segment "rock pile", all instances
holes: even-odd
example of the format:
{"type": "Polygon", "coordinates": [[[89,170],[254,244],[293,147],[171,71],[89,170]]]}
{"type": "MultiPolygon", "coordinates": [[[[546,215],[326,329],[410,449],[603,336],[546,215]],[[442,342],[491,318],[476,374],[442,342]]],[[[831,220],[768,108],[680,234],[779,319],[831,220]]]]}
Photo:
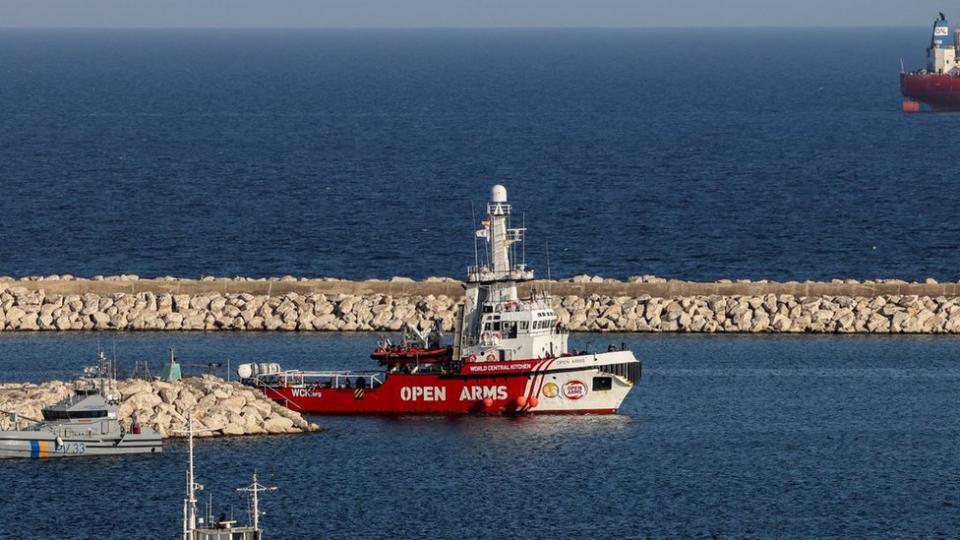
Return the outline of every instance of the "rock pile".
{"type": "Polygon", "coordinates": [[[657,332],[828,333],[960,333],[960,297],[936,297],[897,295],[887,295],[872,297],[822,296],[800,297],[770,294],[761,296],[703,296],[666,298],[642,297],[603,297],[595,295],[587,298],[568,296],[559,301],[556,309],[560,322],[573,330],[595,331],[657,332]]]}
{"type": "Polygon", "coordinates": [[[454,299],[445,296],[431,297],[337,295],[332,297],[322,294],[304,295],[289,293],[279,296],[254,295],[245,293],[232,294],[173,295],[148,292],[134,294],[120,293],[101,295],[90,293],[66,296],[48,296],[41,290],[14,287],[0,290],[0,330],[262,330],[313,331],[399,330],[406,321],[430,320],[436,316],[443,318],[447,327],[452,327],[454,299]]]}
{"type": "MultiPolygon", "coordinates": [[[[122,420],[136,414],[141,422],[151,426],[164,437],[183,435],[175,432],[186,429],[187,414],[192,413],[194,421],[211,430],[202,432],[197,436],[248,435],[298,433],[320,430],[317,425],[308,422],[299,414],[271,401],[255,389],[209,376],[187,378],[177,383],[131,379],[119,381],[118,386],[122,399],[118,414],[122,420]]],[[[0,384],[0,410],[17,412],[24,417],[40,418],[42,408],[62,400],[73,392],[73,383],[54,381],[42,384],[0,384]]],[[[0,430],[13,429],[10,417],[4,416],[0,418],[0,430]]]]}
{"type": "MultiPolygon", "coordinates": [[[[426,329],[434,318],[442,319],[445,330],[451,330],[461,298],[447,295],[333,294],[289,292],[277,295],[207,292],[189,295],[151,292],[65,295],[46,295],[44,290],[17,286],[0,288],[0,330],[172,330],[297,331],[399,331],[407,321],[426,329]]],[[[886,294],[858,295],[730,294],[704,294],[672,295],[668,283],[661,297],[649,294],[568,294],[554,298],[560,324],[573,331],[684,332],[940,333],[960,333],[960,297],[954,291],[948,295],[886,294]]],[[[658,288],[660,278],[645,276],[637,279],[658,288]]],[[[575,278],[584,283],[597,281],[598,276],[575,278]]],[[[884,285],[895,289],[900,286],[887,280],[884,285]]]]}

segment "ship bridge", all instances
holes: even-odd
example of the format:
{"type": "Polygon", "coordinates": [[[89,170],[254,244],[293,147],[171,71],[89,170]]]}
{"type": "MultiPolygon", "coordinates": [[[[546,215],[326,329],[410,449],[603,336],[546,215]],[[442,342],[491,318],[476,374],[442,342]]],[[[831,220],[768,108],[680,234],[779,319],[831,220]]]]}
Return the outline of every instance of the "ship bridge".
{"type": "Polygon", "coordinates": [[[523,262],[514,264],[518,245],[522,245],[525,239],[526,227],[513,228],[509,225],[512,209],[507,200],[507,189],[497,184],[492,188],[486,216],[476,234],[475,242],[486,241],[485,264],[480,264],[479,248],[476,258],[478,263],[468,267],[464,307],[458,315],[454,357],[471,361],[502,361],[559,356],[567,352],[567,332],[558,325],[558,318],[545,294],[535,295],[528,299],[519,299],[517,291],[517,283],[534,279],[534,272],[523,262]]]}

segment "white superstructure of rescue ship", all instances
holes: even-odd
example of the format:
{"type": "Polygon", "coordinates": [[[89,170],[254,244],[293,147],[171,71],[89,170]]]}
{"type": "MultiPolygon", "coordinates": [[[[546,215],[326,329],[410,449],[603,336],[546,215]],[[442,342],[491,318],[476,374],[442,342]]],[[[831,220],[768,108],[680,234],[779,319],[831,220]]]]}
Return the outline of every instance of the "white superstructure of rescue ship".
{"type": "Polygon", "coordinates": [[[525,228],[510,228],[511,209],[504,186],[493,186],[485,220],[477,234],[486,244],[486,263],[468,267],[464,303],[456,319],[451,355],[419,356],[416,351],[437,349],[437,330],[430,336],[421,336],[423,346],[404,349],[412,353],[378,357],[384,370],[359,372],[282,370],[275,364],[243,364],[238,371],[243,382],[260,388],[266,395],[296,411],[315,414],[460,414],[577,413],[616,414],[629,391],[640,378],[641,366],[630,350],[610,350],[602,352],[573,352],[568,350],[568,332],[560,326],[549,297],[543,292],[532,292],[528,298],[519,298],[517,284],[533,280],[533,272],[522,263],[514,264],[511,256],[517,244],[524,241],[525,228]]]}

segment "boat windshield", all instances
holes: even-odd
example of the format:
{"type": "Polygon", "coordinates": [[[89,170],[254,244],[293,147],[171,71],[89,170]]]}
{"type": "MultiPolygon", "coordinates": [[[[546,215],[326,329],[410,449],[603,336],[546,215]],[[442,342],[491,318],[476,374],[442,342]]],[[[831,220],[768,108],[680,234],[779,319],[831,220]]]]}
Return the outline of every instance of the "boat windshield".
{"type": "Polygon", "coordinates": [[[109,416],[107,410],[93,410],[75,411],[52,409],[45,409],[41,412],[45,420],[60,420],[79,419],[102,418],[109,416]]]}

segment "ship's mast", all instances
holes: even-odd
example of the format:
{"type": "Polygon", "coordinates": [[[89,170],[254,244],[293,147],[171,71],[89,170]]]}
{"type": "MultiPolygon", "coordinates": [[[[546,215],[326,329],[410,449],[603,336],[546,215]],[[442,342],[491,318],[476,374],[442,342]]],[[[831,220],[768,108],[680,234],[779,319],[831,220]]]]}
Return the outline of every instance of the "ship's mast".
{"type": "Polygon", "coordinates": [[[251,514],[249,517],[252,528],[256,531],[259,531],[259,503],[258,492],[276,491],[277,487],[272,486],[268,487],[258,483],[256,471],[254,471],[252,479],[252,484],[243,488],[237,488],[237,491],[250,493],[251,503],[251,514]]]}
{"type": "MultiPolygon", "coordinates": [[[[178,431],[178,433],[187,433],[188,437],[188,468],[186,474],[186,496],[183,507],[183,540],[193,540],[196,529],[196,520],[197,506],[196,491],[203,491],[203,485],[196,483],[194,471],[194,434],[198,432],[194,427],[192,413],[187,415],[187,430],[183,431],[178,431]]],[[[199,431],[212,431],[212,429],[205,429],[199,431]]]]}
{"type": "Polygon", "coordinates": [[[188,414],[188,463],[186,493],[187,497],[184,501],[183,532],[183,536],[184,540],[191,540],[194,531],[196,527],[196,486],[194,474],[194,446],[193,442],[194,430],[192,418],[192,414],[188,414]]]}
{"type": "Polygon", "coordinates": [[[511,251],[515,244],[523,241],[526,228],[510,228],[511,207],[507,201],[507,189],[501,185],[495,185],[491,191],[491,198],[487,205],[487,216],[483,223],[485,230],[481,230],[478,234],[487,238],[488,244],[487,254],[489,266],[476,268],[468,274],[468,281],[488,284],[490,293],[489,300],[497,302],[517,301],[516,281],[532,279],[532,272],[526,269],[525,264],[514,265],[511,259],[511,251]]]}
{"type": "Polygon", "coordinates": [[[506,188],[500,184],[492,187],[490,199],[487,205],[487,214],[481,223],[483,228],[476,232],[476,238],[485,238],[487,243],[487,263],[468,267],[463,310],[455,339],[458,350],[476,345],[480,337],[482,310],[492,305],[497,306],[518,301],[517,282],[533,280],[533,272],[526,267],[525,262],[515,265],[510,252],[516,252],[515,244],[524,240],[526,227],[510,228],[511,207],[508,203],[506,188]]]}
{"type": "Polygon", "coordinates": [[[507,277],[510,271],[509,242],[507,236],[507,220],[510,213],[510,206],[507,202],[507,192],[503,186],[497,185],[491,191],[491,200],[488,204],[488,217],[490,224],[489,259],[493,270],[497,278],[507,277]]]}

